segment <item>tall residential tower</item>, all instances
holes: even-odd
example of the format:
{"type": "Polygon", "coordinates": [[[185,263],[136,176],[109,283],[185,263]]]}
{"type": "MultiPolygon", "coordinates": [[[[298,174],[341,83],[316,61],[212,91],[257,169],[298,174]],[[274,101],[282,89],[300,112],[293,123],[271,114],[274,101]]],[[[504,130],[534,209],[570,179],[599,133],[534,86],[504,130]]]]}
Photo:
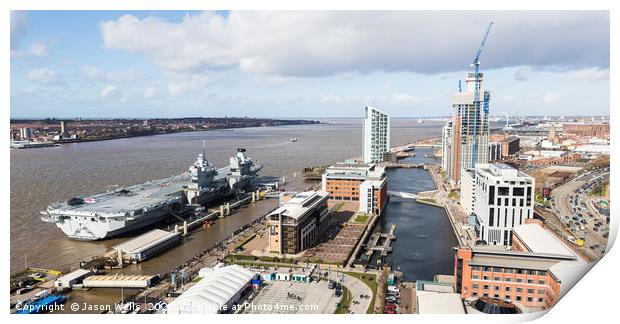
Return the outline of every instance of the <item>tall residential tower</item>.
{"type": "Polygon", "coordinates": [[[365,107],[363,137],[363,157],[364,163],[375,163],[382,162],[384,153],[389,152],[390,146],[390,119],[388,115],[381,111],[375,108],[367,106],[365,107]]]}

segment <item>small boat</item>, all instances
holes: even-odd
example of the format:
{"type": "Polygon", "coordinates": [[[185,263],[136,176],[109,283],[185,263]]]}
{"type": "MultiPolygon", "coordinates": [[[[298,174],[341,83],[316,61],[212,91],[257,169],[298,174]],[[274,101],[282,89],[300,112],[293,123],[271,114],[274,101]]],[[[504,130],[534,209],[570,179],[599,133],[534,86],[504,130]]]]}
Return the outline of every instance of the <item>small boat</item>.
{"type": "Polygon", "coordinates": [[[24,305],[14,313],[18,314],[32,314],[48,312],[56,308],[53,306],[56,306],[65,303],[66,299],[65,295],[50,295],[48,296],[33,302],[24,305]]]}
{"type": "Polygon", "coordinates": [[[299,140],[295,137],[293,138],[291,138],[291,142],[295,143],[296,142],[299,140]]]}

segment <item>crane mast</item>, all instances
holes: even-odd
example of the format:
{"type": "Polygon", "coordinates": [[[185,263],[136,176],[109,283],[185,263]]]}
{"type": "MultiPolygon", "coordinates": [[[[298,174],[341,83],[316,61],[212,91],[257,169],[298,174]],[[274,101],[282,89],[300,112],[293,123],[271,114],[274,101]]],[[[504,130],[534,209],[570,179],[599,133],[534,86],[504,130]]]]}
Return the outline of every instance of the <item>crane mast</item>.
{"type": "MultiPolygon", "coordinates": [[[[479,86],[480,81],[479,78],[479,58],[481,54],[491,29],[494,23],[491,21],[488,26],[478,50],[471,65],[474,69],[474,97],[473,101],[474,105],[474,118],[476,119],[474,123],[473,135],[472,158],[471,164],[473,168],[478,160],[478,123],[482,121],[479,113],[480,109],[479,86]]],[[[485,95],[484,102],[484,112],[488,114],[488,99],[485,95]]]]}

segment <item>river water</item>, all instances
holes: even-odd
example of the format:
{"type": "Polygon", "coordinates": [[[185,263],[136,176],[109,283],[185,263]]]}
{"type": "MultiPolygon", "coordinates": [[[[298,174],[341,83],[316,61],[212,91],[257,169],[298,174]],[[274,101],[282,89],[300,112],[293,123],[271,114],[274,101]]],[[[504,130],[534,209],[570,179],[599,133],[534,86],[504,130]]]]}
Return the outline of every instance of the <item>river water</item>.
{"type": "MultiPolygon", "coordinates": [[[[170,134],[85,143],[65,144],[59,147],[21,150],[11,150],[10,161],[10,237],[11,273],[23,269],[25,265],[63,270],[91,256],[102,253],[125,239],[115,239],[98,242],[81,242],[69,240],[55,225],[42,222],[38,213],[51,203],[80,195],[96,193],[119,186],[126,186],[185,172],[202,150],[202,140],[207,140],[207,158],[217,167],[225,166],[238,147],[245,147],[249,156],[264,167],[260,174],[287,177],[291,189],[301,188],[300,180],[291,178],[293,173],[299,173],[303,166],[328,164],[361,155],[362,119],[321,120],[325,124],[251,128],[170,134]],[[289,142],[292,137],[299,139],[297,143],[289,142]]],[[[171,264],[185,260],[232,233],[235,229],[256,219],[275,206],[276,201],[244,208],[233,216],[218,221],[210,228],[192,236],[187,243],[147,263],[151,273],[169,270],[171,264]]],[[[392,119],[391,145],[399,145],[425,138],[440,136],[443,122],[426,122],[420,125],[415,119],[392,119]]],[[[390,189],[403,187],[402,191],[427,190],[429,178],[423,171],[410,182],[391,176],[393,172],[406,172],[415,170],[390,170],[390,189]],[[407,185],[415,186],[411,190],[407,185]]],[[[398,220],[397,205],[393,199],[385,221],[398,220]]],[[[417,209],[422,213],[443,213],[439,209],[415,205],[412,213],[418,216],[417,209]]],[[[421,253],[411,257],[402,256],[401,271],[410,262],[423,259],[421,253]]],[[[397,225],[399,232],[406,229],[405,225],[397,225]]],[[[421,250],[432,252],[424,245],[416,245],[425,247],[421,250]]],[[[415,246],[404,246],[406,252],[415,246]]],[[[442,217],[428,217],[434,220],[442,217]]],[[[401,244],[400,237],[395,244],[401,244]]],[[[395,264],[401,263],[395,258],[395,264]]]]}
{"type": "MultiPolygon", "coordinates": [[[[393,252],[387,256],[386,260],[394,269],[402,271],[405,281],[426,280],[433,280],[434,275],[439,274],[452,275],[454,271],[453,262],[453,247],[458,246],[458,242],[455,236],[447,215],[444,209],[415,202],[410,200],[391,196],[383,216],[374,230],[388,233],[393,223],[396,225],[396,240],[392,242],[393,252]]],[[[412,169],[391,169],[387,171],[389,191],[394,191],[414,193],[436,189],[428,170],[414,168],[412,169]]],[[[440,160],[425,158],[426,154],[431,152],[430,148],[416,148],[416,157],[404,159],[406,162],[417,163],[436,163],[440,160]]]]}

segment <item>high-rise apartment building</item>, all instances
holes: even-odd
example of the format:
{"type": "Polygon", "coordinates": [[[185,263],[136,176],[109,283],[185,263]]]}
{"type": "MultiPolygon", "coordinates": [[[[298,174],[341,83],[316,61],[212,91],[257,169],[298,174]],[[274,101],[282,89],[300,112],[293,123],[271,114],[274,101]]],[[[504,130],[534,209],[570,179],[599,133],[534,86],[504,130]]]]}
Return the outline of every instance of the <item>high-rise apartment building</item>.
{"type": "Polygon", "coordinates": [[[533,217],[534,209],[534,197],[535,179],[505,164],[486,164],[478,163],[475,169],[473,182],[474,202],[474,211],[475,218],[474,227],[477,237],[491,245],[511,245],[511,234],[514,227],[523,224],[525,220],[533,217]]]}
{"type": "Polygon", "coordinates": [[[465,169],[474,168],[476,163],[487,163],[489,160],[489,129],[488,112],[490,97],[490,92],[481,88],[483,77],[483,73],[478,73],[477,82],[476,81],[475,74],[470,72],[466,76],[466,89],[453,94],[452,98],[453,114],[451,124],[452,139],[451,143],[447,143],[449,155],[448,159],[451,163],[445,169],[451,181],[456,182],[460,180],[461,169],[465,169]]]}
{"type": "Polygon", "coordinates": [[[442,135],[442,167],[448,179],[452,179],[452,158],[453,156],[451,151],[452,149],[452,138],[453,140],[452,128],[453,124],[452,121],[448,121],[443,128],[442,135]]]}
{"type": "Polygon", "coordinates": [[[374,163],[383,162],[384,152],[389,152],[390,146],[390,119],[388,115],[381,111],[375,108],[367,106],[364,113],[363,146],[363,157],[364,163],[374,163]]]}

